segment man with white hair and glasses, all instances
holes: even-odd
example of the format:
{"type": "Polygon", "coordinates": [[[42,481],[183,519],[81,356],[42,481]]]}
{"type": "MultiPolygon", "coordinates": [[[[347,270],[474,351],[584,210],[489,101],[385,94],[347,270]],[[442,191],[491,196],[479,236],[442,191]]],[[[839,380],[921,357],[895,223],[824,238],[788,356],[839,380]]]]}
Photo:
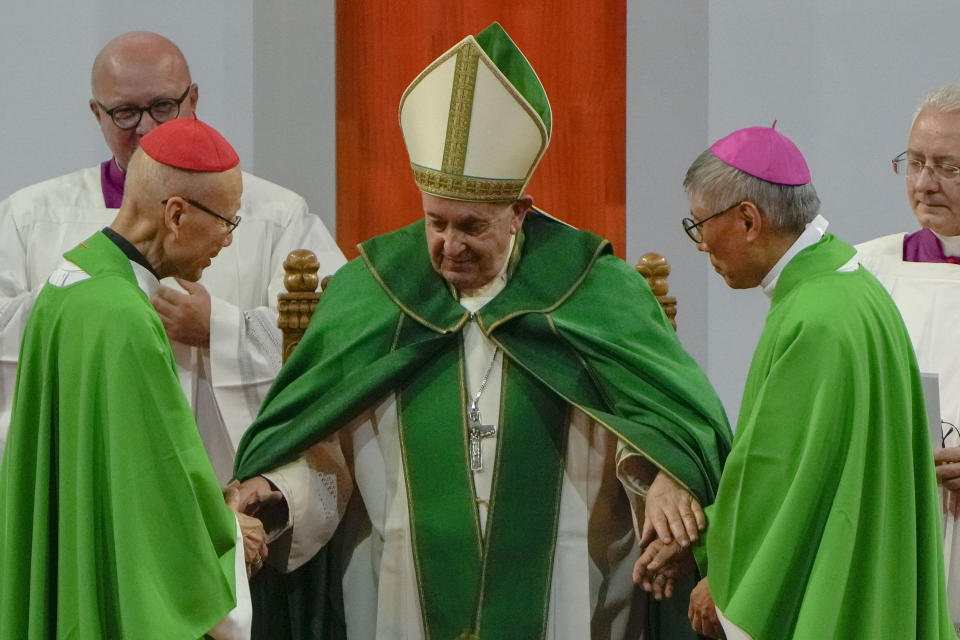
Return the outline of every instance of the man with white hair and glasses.
{"type": "Polygon", "coordinates": [[[861,263],[873,272],[890,292],[900,310],[911,337],[922,372],[936,374],[938,378],[942,440],[935,443],[938,481],[944,489],[944,551],[947,568],[948,594],[954,626],[960,628],[960,494],[960,435],[957,430],[960,419],[960,256],[960,84],[950,84],[929,92],[922,97],[915,112],[905,151],[893,159],[893,171],[905,178],[908,200],[921,229],[911,233],[899,233],[875,239],[857,246],[861,263]]]}

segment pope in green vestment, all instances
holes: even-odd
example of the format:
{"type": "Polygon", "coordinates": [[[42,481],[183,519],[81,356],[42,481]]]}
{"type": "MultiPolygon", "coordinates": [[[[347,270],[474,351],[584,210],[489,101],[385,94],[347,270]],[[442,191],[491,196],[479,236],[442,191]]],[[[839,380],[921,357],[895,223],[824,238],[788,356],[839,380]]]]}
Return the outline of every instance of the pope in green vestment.
{"type": "Polygon", "coordinates": [[[425,215],[421,221],[360,244],[361,256],[341,269],[328,284],[304,338],[278,376],[259,415],[239,445],[235,472],[255,509],[283,494],[289,527],[271,547],[270,562],[286,572],[297,569],[327,543],[338,516],[343,476],[354,495],[336,535],[327,547],[336,585],[343,584],[343,620],[350,640],[489,639],[693,639],[682,596],[661,606],[646,600],[631,579],[642,529],[657,525],[660,539],[694,537],[703,523],[699,506],[711,503],[731,437],[723,409],[702,372],[684,350],[645,281],[612,252],[609,242],[536,211],[524,189],[548,145],[554,121],[546,94],[528,60],[496,22],[475,36],[466,37],[426,67],[401,97],[399,118],[425,215]]]}
{"type": "Polygon", "coordinates": [[[100,232],[64,256],[91,277],[63,287],[47,284],[37,298],[23,341],[11,427],[0,478],[0,639],[41,638],[201,638],[234,608],[235,518],[225,503],[178,379],[167,336],[155,311],[138,285],[127,257],[100,232]]]}
{"type": "MultiPolygon", "coordinates": [[[[402,452],[410,526],[414,529],[413,553],[424,626],[429,637],[453,637],[470,630],[481,638],[540,638],[558,612],[550,610],[551,572],[569,536],[591,535],[591,553],[605,553],[598,530],[627,538],[627,550],[619,552],[629,575],[633,533],[625,494],[610,469],[598,473],[598,490],[612,506],[603,520],[576,534],[566,530],[559,512],[563,485],[582,461],[570,449],[572,412],[583,412],[597,427],[594,438],[612,437],[676,479],[705,505],[711,502],[730,438],[723,410],[701,371],[684,351],[645,281],[630,267],[610,253],[610,243],[538,213],[529,213],[511,259],[505,288],[474,314],[459,305],[455,292],[431,266],[422,221],[361,244],[361,257],[348,264],[329,282],[305,337],[281,372],[259,416],[240,445],[236,474],[243,479],[276,467],[343,428],[354,434],[356,421],[391,393],[398,399],[400,451],[378,446],[388,468],[392,454],[402,452]],[[470,470],[464,373],[464,329],[474,326],[503,352],[503,374],[495,478],[485,533],[479,525],[470,470]]],[[[677,617],[667,623],[651,612],[649,638],[683,638],[691,635],[682,602],[677,617]]],[[[365,480],[364,453],[354,452],[353,465],[367,511],[375,514],[383,483],[365,480]]],[[[601,575],[610,572],[614,557],[593,557],[601,575]]],[[[350,448],[360,449],[366,437],[352,437],[350,448]]],[[[389,549],[390,526],[379,532],[389,549]]],[[[592,637],[621,637],[605,629],[592,637]]],[[[383,631],[379,637],[417,637],[383,631]]],[[[602,517],[591,501],[592,519],[602,517]]],[[[382,440],[385,419],[376,425],[382,440]]],[[[618,608],[630,612],[630,598],[618,608]]],[[[371,515],[375,531],[381,518],[371,515]]],[[[560,637],[576,637],[560,628],[560,637]]],[[[351,608],[349,589],[344,603],[351,608]]]]}

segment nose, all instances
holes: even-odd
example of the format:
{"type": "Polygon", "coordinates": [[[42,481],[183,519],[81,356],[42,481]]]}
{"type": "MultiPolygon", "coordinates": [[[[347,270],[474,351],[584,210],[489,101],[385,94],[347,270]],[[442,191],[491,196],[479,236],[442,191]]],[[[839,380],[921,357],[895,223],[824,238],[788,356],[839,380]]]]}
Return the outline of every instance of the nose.
{"type": "Polygon", "coordinates": [[[447,228],[442,235],[444,250],[445,255],[456,256],[463,252],[466,247],[466,244],[463,240],[463,236],[459,231],[447,228]]]}
{"type": "Polygon", "coordinates": [[[934,175],[933,168],[924,164],[914,181],[915,188],[924,191],[937,191],[941,185],[934,175]]]}
{"type": "Polygon", "coordinates": [[[709,249],[705,241],[701,240],[701,241],[695,243],[695,245],[698,251],[703,252],[709,252],[709,249]]]}
{"type": "Polygon", "coordinates": [[[232,235],[233,231],[231,228],[226,234],[222,242],[222,246],[225,248],[232,244],[232,235]]]}
{"type": "Polygon", "coordinates": [[[136,133],[141,136],[142,136],[156,128],[160,124],[151,116],[149,109],[142,112],[140,120],[136,128],[136,133]]]}

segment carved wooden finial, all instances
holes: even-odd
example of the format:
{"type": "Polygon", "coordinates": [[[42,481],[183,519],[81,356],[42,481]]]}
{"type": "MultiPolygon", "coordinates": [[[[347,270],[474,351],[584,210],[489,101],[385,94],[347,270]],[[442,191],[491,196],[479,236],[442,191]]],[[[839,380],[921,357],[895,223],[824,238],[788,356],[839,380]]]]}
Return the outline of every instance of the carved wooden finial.
{"type": "Polygon", "coordinates": [[[308,250],[300,249],[290,253],[284,262],[285,275],[284,282],[287,292],[278,294],[278,325],[283,335],[282,357],[285,362],[299,342],[309,324],[322,293],[317,291],[319,263],[315,254],[308,250]]]}
{"type": "Polygon", "coordinates": [[[284,284],[288,292],[313,292],[317,290],[319,263],[317,257],[312,251],[301,249],[292,251],[285,260],[283,265],[285,270],[284,284]]]}
{"type": "Polygon", "coordinates": [[[671,269],[667,259],[662,255],[655,253],[649,253],[644,255],[639,259],[635,268],[644,277],[658,301],[662,306],[672,325],[676,329],[677,302],[675,297],[668,295],[669,288],[668,279],[671,269]]]}

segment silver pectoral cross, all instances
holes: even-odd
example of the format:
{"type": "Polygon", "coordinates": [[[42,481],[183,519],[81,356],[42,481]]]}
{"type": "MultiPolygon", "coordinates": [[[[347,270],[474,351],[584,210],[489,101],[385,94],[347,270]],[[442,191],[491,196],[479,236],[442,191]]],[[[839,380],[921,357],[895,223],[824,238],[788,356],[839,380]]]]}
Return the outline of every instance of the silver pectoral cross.
{"type": "Polygon", "coordinates": [[[479,471],[483,469],[482,459],[481,444],[482,439],[496,435],[496,427],[493,425],[485,425],[481,423],[480,413],[477,406],[474,403],[469,410],[469,421],[468,430],[469,442],[470,464],[471,471],[479,471]]]}

